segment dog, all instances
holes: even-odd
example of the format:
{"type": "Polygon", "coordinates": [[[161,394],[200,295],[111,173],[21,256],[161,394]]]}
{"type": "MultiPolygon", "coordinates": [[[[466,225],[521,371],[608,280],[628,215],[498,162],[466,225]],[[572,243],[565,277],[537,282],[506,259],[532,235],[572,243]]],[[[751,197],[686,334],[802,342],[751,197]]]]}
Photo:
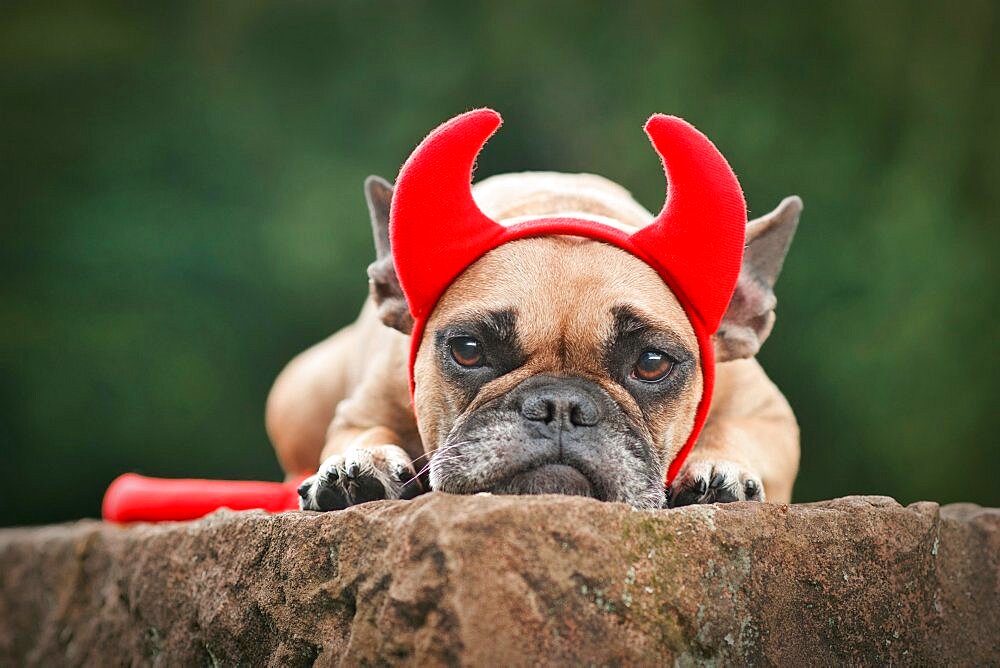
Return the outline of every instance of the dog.
{"type": "MultiPolygon", "coordinates": [[[[532,236],[503,244],[474,261],[444,292],[429,318],[412,367],[418,390],[411,396],[408,381],[410,338],[414,322],[393,262],[389,232],[393,185],[373,175],[364,184],[377,255],[368,270],[370,295],[355,322],[294,358],[279,375],[266,402],[266,426],[280,463],[290,480],[314,472],[299,487],[302,509],[330,511],[373,500],[411,498],[429,489],[453,493],[570,494],[626,503],[641,509],[748,500],[789,502],[799,463],[799,429],[789,404],[754,357],[774,326],[776,301],[774,287],[803,209],[799,197],[787,197],[771,212],[748,223],[743,261],[732,299],[711,342],[717,363],[712,403],[697,442],[668,488],[663,485],[667,468],[692,431],[704,384],[695,329],[677,297],[649,265],[620,248],[592,239],[568,235],[532,236]]],[[[629,232],[649,226],[655,218],[622,187],[597,175],[529,172],[492,176],[471,189],[478,209],[503,226],[538,217],[583,217],[629,232]]]]}

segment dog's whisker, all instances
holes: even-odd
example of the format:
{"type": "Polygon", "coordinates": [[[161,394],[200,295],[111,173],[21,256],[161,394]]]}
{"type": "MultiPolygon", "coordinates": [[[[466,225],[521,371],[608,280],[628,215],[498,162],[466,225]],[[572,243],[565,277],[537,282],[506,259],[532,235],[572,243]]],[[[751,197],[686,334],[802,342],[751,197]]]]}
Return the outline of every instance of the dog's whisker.
{"type": "Polygon", "coordinates": [[[428,472],[431,465],[431,461],[428,461],[411,479],[403,484],[409,484],[419,479],[423,475],[428,472]]]}
{"type": "Polygon", "coordinates": [[[438,448],[424,453],[412,459],[412,462],[415,463],[426,457],[432,457],[438,454],[462,445],[468,443],[467,441],[458,443],[444,445],[438,448]]]}
{"type": "Polygon", "coordinates": [[[429,471],[433,461],[451,461],[463,457],[465,453],[461,453],[447,452],[453,449],[470,443],[472,441],[465,441],[452,444],[447,444],[415,459],[425,456],[429,456],[429,459],[414,476],[404,483],[404,485],[410,484],[429,471]]]}

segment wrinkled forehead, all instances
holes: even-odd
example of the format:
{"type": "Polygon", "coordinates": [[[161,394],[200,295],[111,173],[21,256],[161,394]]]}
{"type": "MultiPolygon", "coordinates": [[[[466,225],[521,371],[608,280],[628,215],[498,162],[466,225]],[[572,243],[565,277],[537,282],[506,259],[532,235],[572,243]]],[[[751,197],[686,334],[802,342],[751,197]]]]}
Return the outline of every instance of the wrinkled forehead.
{"type": "Polygon", "coordinates": [[[456,321],[466,321],[498,311],[515,312],[517,333],[528,352],[556,341],[568,346],[592,346],[610,338],[615,326],[616,314],[631,313],[656,329],[672,334],[691,351],[698,351],[697,339],[688,317],[674,294],[653,269],[629,253],[609,244],[581,237],[549,236],[512,241],[492,250],[470,266],[451,285],[438,303],[428,324],[427,333],[443,328],[456,321]]]}

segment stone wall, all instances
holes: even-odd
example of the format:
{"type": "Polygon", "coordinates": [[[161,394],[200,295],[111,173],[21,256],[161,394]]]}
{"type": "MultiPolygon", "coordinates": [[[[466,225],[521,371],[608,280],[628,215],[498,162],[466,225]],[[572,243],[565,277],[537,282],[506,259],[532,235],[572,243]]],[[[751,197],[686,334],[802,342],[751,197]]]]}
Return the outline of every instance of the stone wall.
{"type": "Polygon", "coordinates": [[[776,664],[1000,664],[1000,510],[918,503],[905,508],[883,497],[852,497],[805,506],[743,503],[648,512],[571,497],[466,497],[432,494],[410,502],[379,502],[336,513],[217,513],[199,522],[122,527],[93,522],[0,531],[0,665],[219,664],[407,663],[480,665],[725,663],[776,664]]]}

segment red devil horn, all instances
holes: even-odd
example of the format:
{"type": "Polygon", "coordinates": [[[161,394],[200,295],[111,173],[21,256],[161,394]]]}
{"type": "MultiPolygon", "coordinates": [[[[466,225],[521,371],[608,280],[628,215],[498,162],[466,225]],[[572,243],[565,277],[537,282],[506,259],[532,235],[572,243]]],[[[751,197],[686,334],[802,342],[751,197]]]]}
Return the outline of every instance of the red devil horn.
{"type": "Polygon", "coordinates": [[[444,290],[490,243],[492,238],[502,233],[503,228],[480,210],[471,194],[471,177],[477,154],[502,122],[500,115],[491,109],[478,109],[455,117],[431,132],[411,154],[399,173],[390,207],[390,242],[396,262],[397,274],[412,315],[419,320],[427,317],[444,290]]]}
{"type": "Polygon", "coordinates": [[[667,199],[655,222],[631,236],[633,243],[661,265],[660,269],[672,279],[671,286],[685,304],[689,313],[697,315],[708,334],[716,331],[729,303],[741,266],[747,217],[744,197],[735,175],[723,156],[707,137],[682,119],[658,114],[648,120],[644,128],[663,162],[669,186],[667,199]]]}

